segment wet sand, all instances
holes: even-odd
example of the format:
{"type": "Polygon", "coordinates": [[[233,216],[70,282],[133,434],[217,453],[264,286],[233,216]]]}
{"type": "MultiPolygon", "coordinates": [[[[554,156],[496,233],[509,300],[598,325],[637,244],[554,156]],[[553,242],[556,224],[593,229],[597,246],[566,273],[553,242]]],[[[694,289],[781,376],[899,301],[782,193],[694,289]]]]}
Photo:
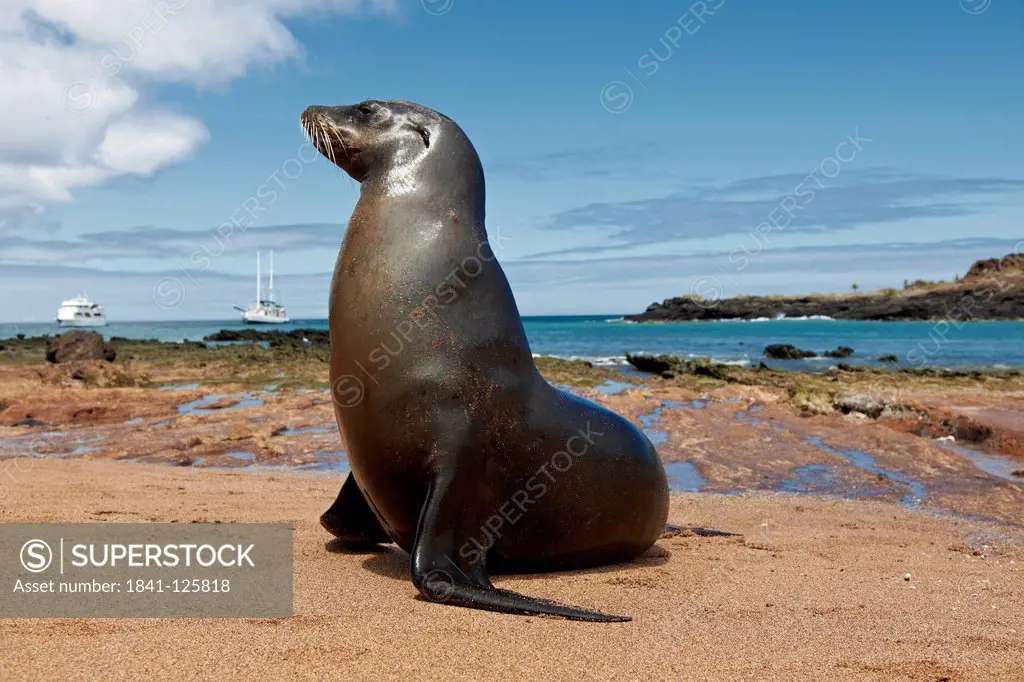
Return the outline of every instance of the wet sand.
{"type": "MultiPolygon", "coordinates": [[[[944,417],[923,423],[915,411],[876,419],[857,413],[808,414],[799,411],[778,392],[761,386],[739,385],[695,387],[647,382],[620,376],[615,379],[567,387],[628,417],[647,432],[669,470],[674,491],[732,493],[755,490],[889,501],[910,509],[941,512],[1024,527],[1024,460],[1015,445],[1024,438],[1024,396],[1021,392],[933,391],[905,395],[909,405],[929,404],[944,417]],[[938,435],[953,411],[970,412],[969,433],[987,429],[993,433],[980,444],[938,435]]],[[[236,385],[170,384],[158,387],[94,388],[38,386],[26,378],[8,408],[0,413],[0,498],[19,457],[107,459],[206,468],[238,469],[268,473],[296,470],[343,474],[349,471],[347,457],[336,428],[330,391],[316,388],[236,385]]]]}
{"type": "Polygon", "coordinates": [[[34,459],[26,473],[9,492],[0,511],[0,522],[287,521],[294,524],[295,617],[284,620],[1,620],[0,679],[242,678],[384,677],[470,679],[501,675],[556,679],[770,678],[809,679],[1024,679],[1020,642],[1024,632],[1024,537],[1001,526],[913,512],[885,502],[848,501],[770,494],[673,494],[670,522],[743,532],[743,538],[667,538],[639,562],[592,571],[496,578],[497,585],[532,594],[634,616],[630,624],[593,624],[474,611],[419,600],[408,576],[408,557],[396,549],[376,554],[345,554],[334,551],[315,519],[334,496],[341,479],[293,473],[271,475],[101,461],[34,459]]]}

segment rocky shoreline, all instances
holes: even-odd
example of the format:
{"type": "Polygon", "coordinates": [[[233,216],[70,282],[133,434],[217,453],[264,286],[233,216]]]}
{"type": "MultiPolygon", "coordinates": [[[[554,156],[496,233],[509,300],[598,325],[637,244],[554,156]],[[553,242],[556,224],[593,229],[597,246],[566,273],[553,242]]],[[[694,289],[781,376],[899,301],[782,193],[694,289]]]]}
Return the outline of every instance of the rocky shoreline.
{"type": "MultiPolygon", "coordinates": [[[[233,404],[266,399],[265,392],[298,396],[325,392],[322,401],[329,405],[329,347],[326,333],[243,330],[212,335],[210,343],[165,343],[149,340],[112,339],[105,344],[95,332],[75,331],[56,337],[6,339],[0,353],[0,427],[79,427],[109,420],[121,424],[144,415],[160,423],[171,415],[163,412],[189,395],[194,401],[212,395],[232,398],[233,404]],[[138,397],[126,401],[106,399],[126,391],[138,391],[138,397]]],[[[695,397],[723,392],[772,400],[792,414],[807,418],[857,414],[874,420],[883,416],[887,423],[928,438],[953,437],[995,454],[1024,456],[1024,407],[1012,403],[1024,398],[1024,373],[1015,369],[959,370],[948,369],[854,366],[842,362],[810,370],[770,366],[762,362],[752,368],[720,363],[708,359],[626,354],[633,372],[554,358],[536,358],[539,370],[550,382],[573,391],[593,391],[609,395],[630,382],[643,391],[679,391],[695,397]],[[960,401],[962,410],[950,409],[960,401]]],[[[199,434],[204,442],[202,457],[231,450],[254,438],[256,452],[272,437],[276,419],[269,413],[257,436],[239,433],[199,434]]],[[[766,346],[765,359],[808,353],[789,345],[766,346]]],[[[225,407],[215,400],[200,406],[201,414],[222,413],[225,407]]],[[[853,349],[842,347],[826,352],[833,357],[856,356],[853,349]]]]}
{"type": "Polygon", "coordinates": [[[1024,255],[1012,254],[1003,258],[979,261],[972,265],[966,276],[951,283],[906,283],[904,290],[886,289],[856,294],[822,294],[790,297],[782,296],[745,296],[719,300],[695,295],[676,297],[653,303],[641,314],[623,316],[625,320],[633,322],[658,322],[767,319],[820,317],[841,320],[883,321],[978,320],[1024,320],[1024,255]]]}

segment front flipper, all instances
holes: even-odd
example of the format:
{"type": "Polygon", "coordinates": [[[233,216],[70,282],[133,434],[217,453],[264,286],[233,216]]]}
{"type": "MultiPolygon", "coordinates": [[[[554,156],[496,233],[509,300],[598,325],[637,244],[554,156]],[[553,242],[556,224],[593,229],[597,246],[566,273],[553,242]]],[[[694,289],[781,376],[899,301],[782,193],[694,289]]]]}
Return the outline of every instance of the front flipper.
{"type": "Polygon", "coordinates": [[[353,475],[350,473],[342,487],[336,500],[328,510],[321,515],[320,522],[323,527],[345,545],[356,547],[392,542],[368,504],[353,475]]]}
{"type": "Polygon", "coordinates": [[[473,494],[475,486],[467,485],[462,489],[452,480],[454,467],[446,467],[432,483],[420,516],[412,556],[412,580],[424,597],[435,602],[513,614],[533,614],[557,616],[575,620],[597,622],[630,622],[630,617],[605,614],[547,600],[529,597],[492,586],[486,572],[484,552],[470,548],[469,540],[480,528],[466,508],[466,500],[473,494]]]}

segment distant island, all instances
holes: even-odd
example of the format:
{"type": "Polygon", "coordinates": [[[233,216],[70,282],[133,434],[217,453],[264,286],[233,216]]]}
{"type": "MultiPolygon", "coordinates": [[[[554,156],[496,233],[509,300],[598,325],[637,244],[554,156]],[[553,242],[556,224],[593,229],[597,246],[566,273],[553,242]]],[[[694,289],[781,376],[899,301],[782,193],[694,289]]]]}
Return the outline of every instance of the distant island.
{"type": "Polygon", "coordinates": [[[743,320],[821,316],[834,319],[891,321],[900,320],[920,321],[946,319],[953,320],[993,320],[1024,319],[1024,255],[1015,253],[1004,257],[977,261],[970,268],[965,276],[952,282],[906,281],[902,290],[886,289],[838,294],[816,294],[801,296],[744,296],[719,300],[704,299],[696,295],[668,299],[660,303],[653,303],[642,313],[623,317],[629,322],[661,322],[715,320],[743,320]]]}

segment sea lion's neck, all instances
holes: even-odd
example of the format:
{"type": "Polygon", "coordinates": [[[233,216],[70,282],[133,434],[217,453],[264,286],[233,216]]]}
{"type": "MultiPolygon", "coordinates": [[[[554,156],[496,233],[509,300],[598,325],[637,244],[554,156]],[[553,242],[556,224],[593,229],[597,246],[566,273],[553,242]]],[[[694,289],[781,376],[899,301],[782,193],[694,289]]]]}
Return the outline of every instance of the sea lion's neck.
{"type": "Polygon", "coordinates": [[[416,206],[418,211],[442,220],[454,213],[465,224],[482,226],[484,222],[485,200],[485,183],[483,171],[478,155],[469,143],[457,138],[453,140],[442,141],[425,150],[399,158],[400,162],[376,172],[371,172],[363,181],[360,201],[369,198],[375,203],[385,202],[394,206],[416,206]]]}
{"type": "MultiPolygon", "coordinates": [[[[379,218],[394,215],[415,216],[418,222],[439,222],[446,225],[462,226],[468,236],[476,232],[484,239],[483,227],[485,223],[485,191],[482,173],[477,176],[452,172],[399,168],[381,175],[368,177],[361,185],[360,199],[356,208],[356,214],[372,207],[373,214],[379,218]]],[[[377,230],[393,227],[402,230],[412,227],[402,221],[378,220],[377,230]]]]}

